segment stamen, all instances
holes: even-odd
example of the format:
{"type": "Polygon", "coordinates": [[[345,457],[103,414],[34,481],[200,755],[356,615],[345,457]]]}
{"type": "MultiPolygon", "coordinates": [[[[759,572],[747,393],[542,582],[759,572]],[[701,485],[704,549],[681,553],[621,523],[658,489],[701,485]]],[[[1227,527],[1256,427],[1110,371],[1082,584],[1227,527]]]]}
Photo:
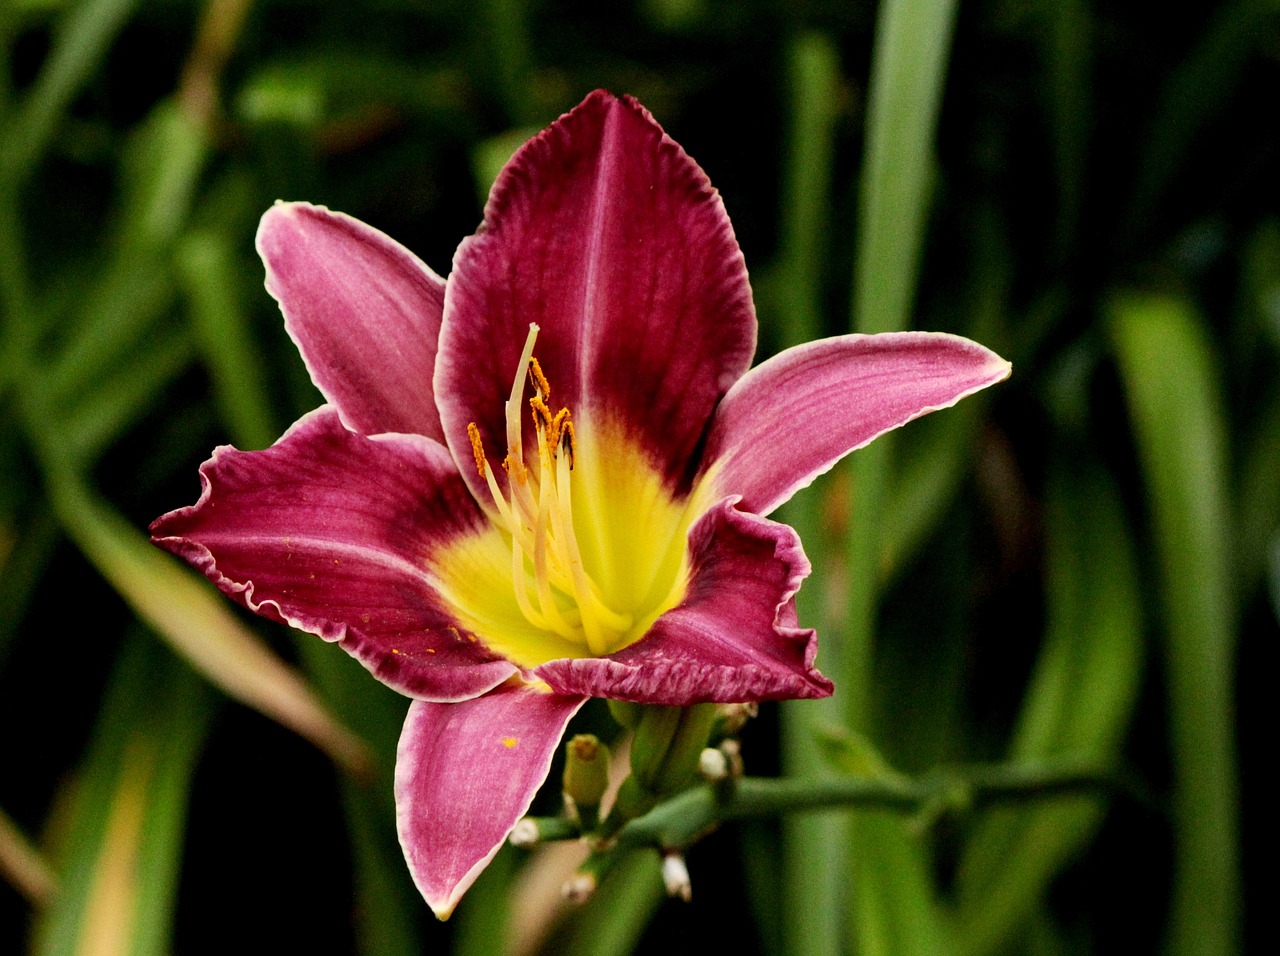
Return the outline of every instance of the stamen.
{"type": "Polygon", "coordinates": [[[551,468],[549,447],[544,442],[540,448],[540,462],[542,473],[539,490],[539,504],[534,536],[534,558],[535,580],[540,605],[544,614],[558,625],[556,629],[566,636],[573,636],[573,632],[563,617],[551,591],[550,570],[548,560],[548,534],[549,514],[552,503],[551,481],[547,479],[551,468]]]}
{"type": "Polygon", "coordinates": [[[467,430],[473,452],[478,473],[480,477],[485,477],[488,470],[487,463],[482,444],[480,433],[476,423],[472,422],[467,425],[467,430]]]}
{"type": "MultiPolygon", "coordinates": [[[[608,654],[609,648],[599,629],[601,623],[617,634],[626,633],[634,622],[633,616],[616,612],[603,601],[590,577],[586,574],[572,521],[570,462],[571,452],[557,461],[557,484],[559,507],[552,512],[554,527],[573,580],[573,591],[583,618],[583,629],[589,647],[594,654],[608,654]]],[[[572,423],[567,423],[567,434],[572,435],[572,423]]],[[[573,442],[570,436],[568,447],[572,450],[573,442]]]]}
{"type": "Polygon", "coordinates": [[[561,441],[562,447],[566,454],[569,470],[573,470],[577,454],[574,426],[569,417],[568,408],[562,410],[565,419],[561,422],[558,414],[556,420],[559,424],[563,437],[561,441]]]}
{"type": "Polygon", "coordinates": [[[606,654],[632,629],[634,615],[617,613],[604,600],[600,589],[585,568],[573,525],[571,474],[577,454],[574,424],[568,407],[554,412],[549,405],[550,385],[533,351],[540,327],[531,323],[505,408],[508,453],[501,463],[507,472],[507,490],[504,495],[485,456],[478,425],[469,424],[468,432],[479,473],[486,481],[502,524],[511,537],[512,582],[519,611],[533,628],[552,632],[585,645],[592,654],[606,654]],[[527,376],[535,395],[528,400],[537,441],[536,463],[525,464],[522,436],[524,426],[520,410],[527,376]]]}
{"type": "Polygon", "coordinates": [[[545,431],[550,435],[553,422],[553,417],[548,407],[541,396],[536,396],[530,399],[530,405],[533,412],[533,420],[536,429],[541,429],[545,431]]]}
{"type": "Polygon", "coordinates": [[[536,357],[531,356],[529,364],[529,372],[531,381],[533,385],[538,392],[540,397],[544,399],[549,398],[550,394],[550,387],[548,381],[543,373],[539,362],[536,357]]]}

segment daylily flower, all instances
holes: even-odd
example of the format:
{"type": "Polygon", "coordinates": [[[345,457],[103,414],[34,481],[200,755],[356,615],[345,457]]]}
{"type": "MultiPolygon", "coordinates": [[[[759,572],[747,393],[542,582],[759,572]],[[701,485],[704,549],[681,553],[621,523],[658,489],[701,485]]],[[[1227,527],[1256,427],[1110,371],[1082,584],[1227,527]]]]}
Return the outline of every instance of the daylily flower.
{"type": "Polygon", "coordinates": [[[751,370],[757,325],[744,261],[718,194],[700,169],[638,103],[599,91],[519,150],[492,188],[482,227],[459,246],[447,283],[394,240],[352,218],[307,204],[278,204],[264,215],[257,238],[271,292],[326,404],[298,421],[273,447],[254,453],[221,446],[201,469],[201,499],[154,522],[155,543],[187,560],[249,609],[338,643],[384,682],[413,699],[399,744],[395,786],[401,842],[417,885],[437,914],[446,917],[530,805],[569,720],[590,696],[664,705],[824,697],[833,686],[815,667],[816,636],[797,622],[793,597],[810,568],[794,530],[765,516],[847,453],[886,431],[1004,378],[1010,366],[988,350],[958,336],[923,333],[836,337],[791,349],[751,370]]]}

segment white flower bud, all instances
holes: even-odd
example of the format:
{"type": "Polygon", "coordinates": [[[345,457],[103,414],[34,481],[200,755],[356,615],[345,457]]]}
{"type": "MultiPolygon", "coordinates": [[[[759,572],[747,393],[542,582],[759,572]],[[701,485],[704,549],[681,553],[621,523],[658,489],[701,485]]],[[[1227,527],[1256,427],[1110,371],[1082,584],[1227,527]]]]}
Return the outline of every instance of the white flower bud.
{"type": "Polygon", "coordinates": [[[699,759],[699,771],[702,777],[710,782],[717,782],[726,778],[729,773],[729,761],[724,752],[717,748],[706,748],[701,753],[699,759]]]}
{"type": "Polygon", "coordinates": [[[692,897],[692,887],[690,877],[684,857],[677,852],[664,856],[662,866],[662,872],[667,894],[674,898],[678,897],[686,902],[690,902],[692,897]]]}
{"type": "Polygon", "coordinates": [[[508,839],[511,845],[519,848],[528,849],[535,847],[541,842],[541,835],[536,824],[532,819],[526,817],[519,820],[511,832],[508,839]]]}
{"type": "Polygon", "coordinates": [[[589,872],[577,872],[562,885],[562,896],[573,904],[584,904],[594,893],[597,886],[597,881],[595,875],[589,872]]]}

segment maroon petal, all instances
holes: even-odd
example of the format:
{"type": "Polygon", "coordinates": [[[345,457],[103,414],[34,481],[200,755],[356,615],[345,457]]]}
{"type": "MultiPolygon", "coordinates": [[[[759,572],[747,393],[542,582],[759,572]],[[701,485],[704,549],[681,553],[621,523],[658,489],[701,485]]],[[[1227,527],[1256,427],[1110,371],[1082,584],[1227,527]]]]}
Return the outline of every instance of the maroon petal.
{"type": "Polygon", "coordinates": [[[926,413],[950,406],[963,398],[1008,376],[1011,365],[993,352],[967,339],[942,333],[908,332],[829,338],[787,350],[755,368],[736,383],[717,410],[706,448],[704,464],[720,493],[742,495],[741,509],[766,515],[848,453],[869,443],[877,436],[926,413]]]}
{"type": "Polygon", "coordinates": [[[547,773],[564,728],[586,699],[555,694],[531,685],[511,681],[479,698],[455,704],[416,702],[411,705],[399,743],[395,779],[398,832],[409,868],[421,893],[438,917],[444,920],[504,842],[518,820],[524,816],[547,773]]]}
{"type": "Polygon", "coordinates": [[[818,643],[813,629],[798,628],[793,597],[811,568],[795,532],[788,526],[737,510],[733,496],[713,507],[690,529],[691,580],[684,602],[658,619],[643,639],[606,658],[553,660],[535,672],[560,693],[581,694],[652,704],[685,705],[702,702],[733,702],[824,697],[832,694],[832,684],[813,667],[818,643]]]}
{"type": "Polygon", "coordinates": [[[516,670],[461,628],[432,588],[429,558],[439,546],[481,528],[483,519],[444,446],[419,436],[362,437],[346,430],[327,405],[303,418],[269,450],[244,453],[223,445],[201,469],[203,492],[197,504],[163,515],[151,527],[154,543],[192,563],[223,591],[256,612],[339,643],[383,681],[404,694],[438,700],[460,700],[486,692],[516,670]]]}
{"type": "Polygon", "coordinates": [[[278,203],[262,216],[256,244],[267,269],[266,288],[279,301],[288,331],[298,347],[316,386],[338,410],[346,426],[365,435],[389,432],[421,434],[444,441],[431,387],[446,283],[404,247],[377,230],[351,217],[304,203],[278,203]]]}
{"type": "MultiPolygon", "coordinates": [[[[757,326],[744,262],[720,198],[702,171],[637,102],[598,91],[518,151],[493,187],[480,231],[460,245],[448,284],[435,389],[448,442],[459,462],[471,455],[466,425],[475,421],[492,460],[505,455],[504,407],[531,322],[541,326],[535,352],[551,384],[553,410],[566,405],[576,417],[617,424],[652,457],[655,468],[676,490],[688,486],[691,460],[718,400],[751,363],[757,326]]],[[[467,473],[480,498],[484,481],[467,473]]],[[[531,427],[526,420],[526,448],[531,447],[531,427]]]]}

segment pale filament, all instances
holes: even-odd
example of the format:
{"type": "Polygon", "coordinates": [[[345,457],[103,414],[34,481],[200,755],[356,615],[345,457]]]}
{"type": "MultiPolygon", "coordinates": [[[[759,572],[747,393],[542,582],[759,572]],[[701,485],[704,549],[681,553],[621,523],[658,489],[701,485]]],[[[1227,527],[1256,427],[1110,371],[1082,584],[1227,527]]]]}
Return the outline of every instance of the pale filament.
{"type": "Polygon", "coordinates": [[[479,472],[485,479],[497,513],[495,521],[511,536],[513,581],[517,605],[528,622],[537,629],[550,631],[587,646],[591,654],[605,654],[617,648],[635,621],[631,615],[617,613],[604,602],[599,588],[584,566],[573,524],[571,474],[577,452],[572,419],[567,407],[554,414],[547,403],[551,390],[532,351],[540,328],[531,323],[506,408],[507,455],[502,463],[508,478],[508,494],[503,493],[484,452],[478,428],[473,423],[467,427],[479,472]],[[538,440],[538,457],[536,469],[524,463],[521,411],[526,375],[533,385],[535,396],[529,401],[538,440]],[[530,594],[529,570],[533,579],[530,594]]]}

